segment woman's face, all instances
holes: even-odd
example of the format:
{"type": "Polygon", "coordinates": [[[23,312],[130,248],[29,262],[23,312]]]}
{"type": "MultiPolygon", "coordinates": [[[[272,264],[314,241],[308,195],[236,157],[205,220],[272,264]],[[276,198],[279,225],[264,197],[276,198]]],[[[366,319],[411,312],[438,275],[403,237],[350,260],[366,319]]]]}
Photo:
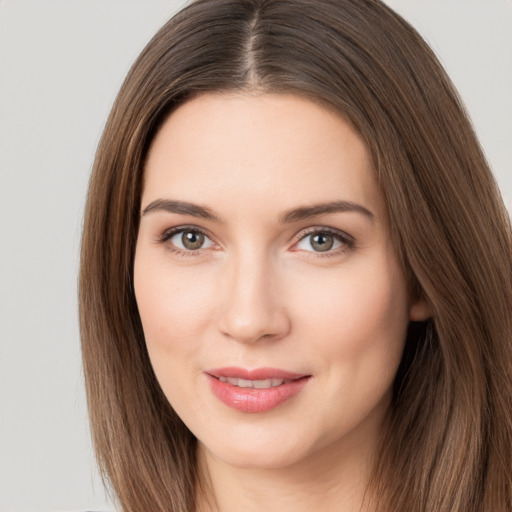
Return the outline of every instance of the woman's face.
{"type": "Polygon", "coordinates": [[[339,116],[308,100],[292,95],[234,94],[202,95],[179,107],[166,121],[151,146],[146,166],[134,272],[135,292],[150,358],[157,378],[169,402],[196,437],[207,458],[241,467],[282,467],[320,457],[357,457],[375,444],[389,401],[390,390],[401,356],[411,309],[419,306],[409,300],[405,278],[391,242],[384,200],[376,185],[370,157],[359,135],[339,116]]]}

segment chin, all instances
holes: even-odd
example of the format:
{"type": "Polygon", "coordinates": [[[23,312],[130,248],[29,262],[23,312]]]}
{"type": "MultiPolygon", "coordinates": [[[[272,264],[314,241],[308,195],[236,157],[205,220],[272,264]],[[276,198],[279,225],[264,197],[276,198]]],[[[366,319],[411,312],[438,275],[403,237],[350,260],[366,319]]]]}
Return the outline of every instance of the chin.
{"type": "Polygon", "coordinates": [[[311,457],[319,448],[314,440],[308,441],[305,435],[290,436],[290,431],[286,432],[285,439],[273,429],[269,429],[260,435],[255,432],[239,432],[238,435],[232,431],[224,440],[215,439],[213,443],[206,444],[200,443],[204,454],[231,466],[243,469],[278,469],[293,466],[311,457]]]}

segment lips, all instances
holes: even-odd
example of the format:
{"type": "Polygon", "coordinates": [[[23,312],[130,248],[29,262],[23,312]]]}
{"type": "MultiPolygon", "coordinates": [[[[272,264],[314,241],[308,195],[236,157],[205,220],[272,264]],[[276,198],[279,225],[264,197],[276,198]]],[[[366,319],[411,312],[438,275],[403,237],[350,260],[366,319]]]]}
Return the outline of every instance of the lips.
{"type": "Polygon", "coordinates": [[[218,399],[226,405],[236,410],[249,413],[259,413],[268,411],[277,407],[291,399],[301,391],[312,376],[289,372],[284,370],[272,368],[263,368],[251,370],[233,367],[209,370],[205,372],[212,392],[218,399]]]}

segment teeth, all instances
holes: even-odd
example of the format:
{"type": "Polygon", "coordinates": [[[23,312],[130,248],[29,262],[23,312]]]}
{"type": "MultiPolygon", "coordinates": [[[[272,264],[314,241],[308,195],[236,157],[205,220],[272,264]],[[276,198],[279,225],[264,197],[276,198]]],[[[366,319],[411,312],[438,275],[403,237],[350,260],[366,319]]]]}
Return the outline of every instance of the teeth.
{"type": "Polygon", "coordinates": [[[246,388],[253,387],[253,381],[242,379],[237,379],[239,383],[235,384],[239,387],[246,388]]]}
{"type": "Polygon", "coordinates": [[[285,379],[273,378],[262,380],[248,380],[239,378],[235,378],[220,376],[219,380],[241,388],[249,388],[266,389],[279,386],[286,382],[285,379]]]}

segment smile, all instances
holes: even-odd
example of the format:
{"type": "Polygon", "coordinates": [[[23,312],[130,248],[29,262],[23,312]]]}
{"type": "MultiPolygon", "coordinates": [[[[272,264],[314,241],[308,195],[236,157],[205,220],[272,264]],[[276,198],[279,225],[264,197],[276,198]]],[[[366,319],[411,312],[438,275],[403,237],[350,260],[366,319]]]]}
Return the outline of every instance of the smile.
{"type": "Polygon", "coordinates": [[[282,370],[267,368],[252,370],[247,370],[239,368],[222,368],[205,372],[211,390],[214,396],[227,406],[238,411],[249,413],[260,413],[269,411],[287,402],[300,393],[310,379],[311,375],[297,374],[282,370]]]}
{"type": "Polygon", "coordinates": [[[233,378],[221,376],[219,378],[220,382],[225,382],[237,387],[244,388],[249,388],[266,389],[281,386],[282,384],[290,382],[283,379],[274,378],[270,379],[258,380],[250,380],[239,378],[233,378]]]}

